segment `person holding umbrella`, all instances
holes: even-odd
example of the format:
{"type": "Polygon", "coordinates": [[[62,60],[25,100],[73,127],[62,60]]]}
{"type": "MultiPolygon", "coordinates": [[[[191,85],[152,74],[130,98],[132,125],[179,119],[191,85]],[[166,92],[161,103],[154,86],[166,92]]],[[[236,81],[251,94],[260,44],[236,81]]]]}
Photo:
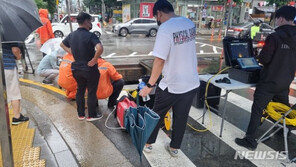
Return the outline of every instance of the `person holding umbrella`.
{"type": "Polygon", "coordinates": [[[152,90],[161,73],[164,76],[157,87],[155,101],[153,109],[160,117],[160,120],[156,126],[143,151],[152,152],[152,144],[155,143],[159,129],[163,122],[165,116],[169,109],[173,108],[173,124],[172,139],[171,143],[166,145],[166,150],[174,157],[178,156],[178,149],[180,149],[186,126],[188,116],[191,106],[194,97],[200,84],[197,68],[196,45],[195,46],[196,34],[196,27],[193,22],[186,18],[175,15],[173,7],[167,0],[158,0],[155,4],[153,10],[153,14],[157,21],[158,25],[160,25],[157,35],[153,52],[155,57],[151,76],[147,85],[140,91],[140,96],[144,97],[148,95],[152,90]]]}
{"type": "Polygon", "coordinates": [[[3,52],[3,60],[6,84],[7,98],[8,103],[11,102],[11,105],[13,110],[14,116],[12,120],[12,125],[17,125],[23,122],[25,122],[29,120],[29,118],[22,115],[21,112],[20,106],[21,94],[19,84],[19,80],[17,67],[16,60],[20,60],[21,58],[21,52],[19,48],[17,43],[4,43],[2,44],[3,52]]]}
{"type": "Polygon", "coordinates": [[[98,37],[94,33],[89,32],[92,28],[92,18],[88,13],[80,12],[77,17],[77,21],[80,27],[75,31],[71,33],[62,41],[61,46],[65,51],[73,55],[75,62],[73,62],[71,66],[73,75],[78,85],[76,97],[77,108],[78,114],[78,120],[85,120],[85,92],[87,87],[88,93],[88,110],[89,116],[86,121],[94,121],[99,119],[102,117],[102,113],[97,111],[97,103],[98,103],[96,94],[100,75],[97,64],[98,60],[103,52],[103,47],[98,37]]]}

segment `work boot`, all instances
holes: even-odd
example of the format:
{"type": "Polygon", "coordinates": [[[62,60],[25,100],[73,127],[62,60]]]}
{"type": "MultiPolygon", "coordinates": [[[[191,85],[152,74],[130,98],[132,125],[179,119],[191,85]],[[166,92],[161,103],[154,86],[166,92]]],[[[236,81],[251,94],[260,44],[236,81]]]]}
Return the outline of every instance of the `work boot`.
{"type": "Polygon", "coordinates": [[[241,146],[253,151],[254,150],[257,148],[257,144],[255,145],[254,145],[246,138],[241,138],[243,139],[236,138],[235,141],[236,144],[240,146],[241,146]]]}

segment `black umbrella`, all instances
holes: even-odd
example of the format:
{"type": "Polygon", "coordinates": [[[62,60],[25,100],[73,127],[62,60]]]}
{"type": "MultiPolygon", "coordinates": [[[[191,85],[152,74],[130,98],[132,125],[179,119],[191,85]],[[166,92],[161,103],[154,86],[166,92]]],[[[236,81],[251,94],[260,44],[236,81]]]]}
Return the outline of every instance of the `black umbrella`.
{"type": "Polygon", "coordinates": [[[14,41],[18,41],[23,42],[27,37],[30,34],[39,27],[43,25],[42,24],[40,20],[37,7],[33,0],[0,0],[0,34],[2,37],[2,41],[5,42],[14,41]]]}
{"type": "Polygon", "coordinates": [[[38,14],[38,10],[36,4],[31,0],[0,0],[0,93],[1,91],[0,98],[0,125],[2,128],[0,129],[1,137],[0,135],[2,158],[3,166],[13,166],[12,151],[11,139],[10,130],[10,126],[6,124],[10,121],[5,120],[8,118],[6,95],[5,86],[4,72],[2,60],[3,60],[2,54],[2,50],[1,39],[5,42],[23,42],[29,34],[30,34],[36,29],[42,25],[38,14]]]}

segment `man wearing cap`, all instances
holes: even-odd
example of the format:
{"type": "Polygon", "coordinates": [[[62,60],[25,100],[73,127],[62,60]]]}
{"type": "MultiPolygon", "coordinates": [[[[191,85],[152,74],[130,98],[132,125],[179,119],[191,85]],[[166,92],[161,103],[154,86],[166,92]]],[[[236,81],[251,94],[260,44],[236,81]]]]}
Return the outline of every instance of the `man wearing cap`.
{"type": "Polygon", "coordinates": [[[173,122],[172,141],[165,146],[166,150],[174,157],[178,156],[178,149],[180,149],[181,144],[184,134],[187,120],[193,99],[197,92],[197,89],[200,84],[197,68],[196,46],[195,42],[196,38],[196,27],[193,22],[186,18],[175,15],[173,7],[167,0],[160,0],[155,3],[153,10],[153,14],[157,21],[159,27],[153,52],[155,57],[151,77],[146,87],[141,90],[140,94],[143,98],[150,93],[161,73],[164,75],[158,86],[156,92],[155,102],[153,110],[160,115],[160,120],[154,130],[144,148],[144,152],[152,152],[152,144],[155,143],[159,129],[169,108],[173,108],[173,122]]]}
{"type": "Polygon", "coordinates": [[[71,66],[72,72],[75,79],[78,85],[77,91],[76,98],[78,117],[79,120],[83,120],[86,118],[87,121],[94,121],[102,118],[102,113],[98,111],[97,103],[98,103],[96,94],[100,75],[98,68],[97,62],[103,52],[103,47],[100,41],[96,35],[88,31],[92,30],[92,17],[88,13],[80,12],[77,17],[77,21],[80,27],[75,31],[71,33],[62,41],[61,46],[63,49],[74,56],[74,61],[71,66]],[[88,91],[88,96],[87,100],[88,108],[88,118],[85,117],[85,96],[86,88],[88,91]]]}

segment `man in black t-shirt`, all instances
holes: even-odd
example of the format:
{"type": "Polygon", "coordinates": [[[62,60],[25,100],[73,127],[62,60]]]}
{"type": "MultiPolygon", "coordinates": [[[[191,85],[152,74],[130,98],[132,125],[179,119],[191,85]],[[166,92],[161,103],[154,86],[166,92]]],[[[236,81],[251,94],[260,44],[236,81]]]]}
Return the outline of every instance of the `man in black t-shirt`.
{"type": "Polygon", "coordinates": [[[90,32],[89,32],[92,28],[91,16],[87,13],[81,12],[77,17],[77,21],[80,27],[75,31],[71,33],[65,38],[61,44],[61,46],[64,50],[73,55],[75,62],[73,62],[71,67],[72,71],[74,77],[77,82],[78,86],[76,97],[77,108],[78,114],[78,120],[85,120],[85,100],[84,96],[87,87],[88,93],[88,102],[87,100],[88,108],[88,116],[87,121],[94,121],[100,119],[103,115],[100,113],[98,113],[97,106],[97,98],[96,94],[100,75],[97,64],[97,62],[103,52],[103,47],[100,41],[96,35],[90,32]]]}

